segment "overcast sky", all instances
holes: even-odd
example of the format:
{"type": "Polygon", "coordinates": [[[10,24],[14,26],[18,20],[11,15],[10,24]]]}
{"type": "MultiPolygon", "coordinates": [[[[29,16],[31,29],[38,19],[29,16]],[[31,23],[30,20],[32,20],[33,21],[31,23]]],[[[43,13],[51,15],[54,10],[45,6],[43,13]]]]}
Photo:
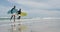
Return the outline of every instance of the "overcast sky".
{"type": "Polygon", "coordinates": [[[8,10],[10,10],[15,4],[16,6],[16,8],[19,9],[21,8],[23,12],[24,11],[28,13],[28,16],[26,17],[60,17],[60,0],[0,0],[0,17],[4,17],[5,15],[5,17],[10,15],[7,14],[8,10]]]}

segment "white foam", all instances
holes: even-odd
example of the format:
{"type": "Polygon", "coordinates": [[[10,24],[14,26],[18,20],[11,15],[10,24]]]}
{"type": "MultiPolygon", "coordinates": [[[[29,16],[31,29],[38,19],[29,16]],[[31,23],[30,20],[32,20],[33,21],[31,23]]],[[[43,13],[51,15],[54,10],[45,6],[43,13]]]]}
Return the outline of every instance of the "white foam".
{"type": "Polygon", "coordinates": [[[60,18],[49,17],[47,18],[42,18],[45,19],[60,19],[60,18]]]}
{"type": "Polygon", "coordinates": [[[45,19],[60,19],[60,18],[56,17],[46,17],[42,18],[38,17],[36,18],[32,18],[32,20],[36,20],[45,19]]]}

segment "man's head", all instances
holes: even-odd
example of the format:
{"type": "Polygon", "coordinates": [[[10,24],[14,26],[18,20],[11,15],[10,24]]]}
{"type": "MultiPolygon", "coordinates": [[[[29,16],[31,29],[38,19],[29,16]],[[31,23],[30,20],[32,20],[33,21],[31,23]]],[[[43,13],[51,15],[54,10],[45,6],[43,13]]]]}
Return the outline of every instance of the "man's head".
{"type": "Polygon", "coordinates": [[[19,10],[21,10],[20,8],[19,10]]]}
{"type": "Polygon", "coordinates": [[[16,6],[13,7],[16,8],[16,6]]]}
{"type": "Polygon", "coordinates": [[[18,10],[21,11],[21,9],[18,10]]]}

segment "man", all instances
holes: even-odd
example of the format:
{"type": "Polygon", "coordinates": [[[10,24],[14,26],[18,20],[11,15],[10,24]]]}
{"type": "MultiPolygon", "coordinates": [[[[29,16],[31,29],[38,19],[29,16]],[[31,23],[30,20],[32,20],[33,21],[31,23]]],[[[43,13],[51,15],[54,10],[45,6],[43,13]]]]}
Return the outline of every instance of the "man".
{"type": "Polygon", "coordinates": [[[21,17],[20,13],[21,15],[21,9],[19,9],[18,13],[17,11],[18,15],[18,19],[22,18],[21,17]]]}
{"type": "Polygon", "coordinates": [[[16,6],[14,6],[10,11],[10,12],[12,15],[10,19],[10,20],[14,17],[15,20],[15,15],[17,11],[16,6]]]}

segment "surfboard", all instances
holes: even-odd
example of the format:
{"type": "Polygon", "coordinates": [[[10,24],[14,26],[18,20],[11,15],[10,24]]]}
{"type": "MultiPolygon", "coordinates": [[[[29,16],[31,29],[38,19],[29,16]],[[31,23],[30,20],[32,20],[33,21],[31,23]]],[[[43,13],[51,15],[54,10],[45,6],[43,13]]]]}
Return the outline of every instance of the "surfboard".
{"type": "MultiPolygon", "coordinates": [[[[21,12],[20,16],[27,16],[27,13],[25,12],[21,12]]],[[[17,14],[17,9],[13,10],[14,11],[12,12],[17,14]]],[[[10,11],[9,9],[8,14],[11,14],[11,10],[10,11]]]]}
{"type": "MultiPolygon", "coordinates": [[[[15,9],[12,11],[14,13],[15,13],[19,10],[15,9]]],[[[12,10],[10,10],[6,13],[11,14],[11,11],[12,10]]]]}
{"type": "Polygon", "coordinates": [[[20,16],[27,16],[27,13],[25,12],[21,12],[20,16]]]}

